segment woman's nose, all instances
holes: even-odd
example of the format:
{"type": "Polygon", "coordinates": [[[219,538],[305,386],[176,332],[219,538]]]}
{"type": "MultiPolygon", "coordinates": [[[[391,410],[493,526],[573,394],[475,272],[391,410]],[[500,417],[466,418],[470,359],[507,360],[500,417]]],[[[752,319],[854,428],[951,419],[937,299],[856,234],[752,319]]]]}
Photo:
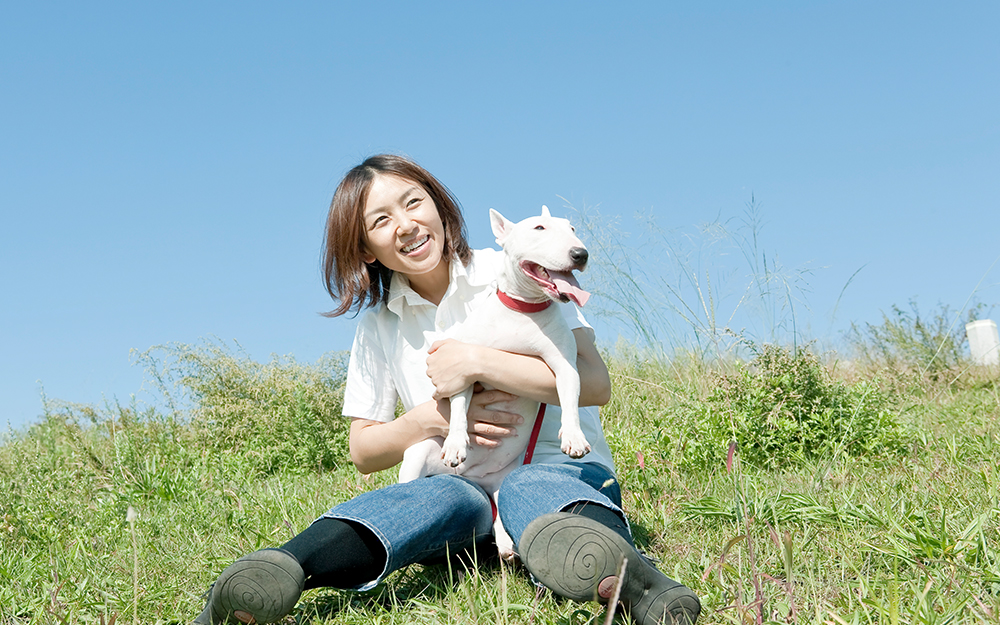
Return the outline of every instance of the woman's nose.
{"type": "Polygon", "coordinates": [[[406,234],[412,232],[416,228],[416,224],[405,211],[398,219],[397,224],[397,231],[401,234],[406,234]]]}

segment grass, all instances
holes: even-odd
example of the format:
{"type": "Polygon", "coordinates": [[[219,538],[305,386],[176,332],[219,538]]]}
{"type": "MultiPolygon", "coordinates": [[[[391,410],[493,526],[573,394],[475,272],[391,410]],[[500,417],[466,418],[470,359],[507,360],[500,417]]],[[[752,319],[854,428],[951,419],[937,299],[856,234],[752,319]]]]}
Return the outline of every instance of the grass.
{"type": "Polygon", "coordinates": [[[741,216],[682,229],[666,230],[649,214],[637,214],[635,219],[642,224],[635,239],[620,229],[619,219],[604,217],[596,207],[567,208],[575,212],[592,257],[585,278],[594,296],[587,313],[601,317],[631,343],[670,361],[678,352],[717,359],[740,354],[745,338],[757,343],[789,344],[794,350],[802,341],[801,319],[808,311],[809,276],[814,272],[810,266],[786,267],[777,254],[766,251],[763,241],[764,222],[761,203],[751,196],[741,216]],[[651,257],[658,262],[644,262],[651,257]]]}
{"type": "MultiPolygon", "coordinates": [[[[1000,396],[996,371],[969,370],[949,384],[930,379],[891,391],[899,448],[887,455],[868,448],[824,447],[781,463],[762,462],[721,440],[710,462],[691,462],[691,420],[714,409],[719,376],[767,385],[767,376],[746,376],[747,363],[712,364],[696,357],[666,362],[623,351],[608,355],[616,393],[602,414],[624,487],[624,503],[641,547],[660,560],[663,571],[696,589],[705,604],[702,623],[1000,623],[1000,396]]],[[[284,542],[332,505],[394,480],[388,472],[365,479],[345,462],[323,461],[322,455],[280,456],[288,437],[306,437],[319,448],[331,434],[306,424],[322,418],[305,398],[335,393],[339,379],[329,375],[337,358],[306,366],[287,359],[261,365],[212,344],[200,347],[172,346],[148,364],[164,379],[192,374],[181,356],[200,353],[198,395],[184,411],[125,406],[49,405],[43,420],[26,431],[7,433],[0,459],[0,623],[187,623],[202,608],[201,594],[225,566],[246,552],[284,542]],[[235,442],[221,450],[210,434],[233,429],[218,407],[230,402],[274,453],[252,454],[235,442]]],[[[567,601],[536,591],[521,570],[476,553],[481,567],[456,558],[451,565],[405,568],[368,594],[325,589],[306,592],[293,615],[298,623],[529,623],[562,625],[604,622],[604,607],[567,601]]],[[[885,374],[873,368],[826,381],[828,394],[885,374]]]]}

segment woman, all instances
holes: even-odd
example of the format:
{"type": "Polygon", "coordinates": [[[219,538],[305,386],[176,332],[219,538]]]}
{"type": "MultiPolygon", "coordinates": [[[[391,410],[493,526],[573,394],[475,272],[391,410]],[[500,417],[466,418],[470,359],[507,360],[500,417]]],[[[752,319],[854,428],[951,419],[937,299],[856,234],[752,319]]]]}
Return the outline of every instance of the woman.
{"type": "MultiPolygon", "coordinates": [[[[501,486],[497,511],[522,560],[535,579],[561,595],[578,600],[609,600],[620,584],[620,601],[637,623],[695,622],[701,608],[695,593],[666,577],[635,551],[596,407],[610,398],[609,373],[594,344],[593,332],[572,304],[561,305],[578,344],[578,368],[581,378],[580,419],[593,452],[575,461],[559,451],[557,397],[553,372],[540,359],[439,338],[444,330],[459,322],[493,290],[501,252],[469,249],[458,201],[429,172],[405,157],[382,155],[369,158],[348,173],[335,191],[325,232],[324,271],[327,290],[338,304],[331,317],[368,308],[359,325],[351,352],[343,413],[352,418],[349,443],[352,461],[363,474],[397,466],[406,447],[430,437],[447,435],[450,396],[478,381],[496,389],[476,392],[469,409],[470,442],[492,448],[503,444],[522,417],[489,409],[490,404],[522,395],[549,404],[531,461],[510,474],[501,486]],[[596,569],[566,568],[566,561],[600,562],[596,569]],[[397,400],[403,403],[404,414],[394,419],[397,400]],[[618,579],[622,558],[628,561],[623,579],[618,579]]],[[[324,586],[365,591],[401,567],[466,549],[490,534],[495,506],[486,492],[466,478],[446,473],[366,493],[335,507],[282,547],[251,553],[227,568],[210,590],[207,607],[194,623],[273,622],[291,611],[303,589],[324,586]]]]}

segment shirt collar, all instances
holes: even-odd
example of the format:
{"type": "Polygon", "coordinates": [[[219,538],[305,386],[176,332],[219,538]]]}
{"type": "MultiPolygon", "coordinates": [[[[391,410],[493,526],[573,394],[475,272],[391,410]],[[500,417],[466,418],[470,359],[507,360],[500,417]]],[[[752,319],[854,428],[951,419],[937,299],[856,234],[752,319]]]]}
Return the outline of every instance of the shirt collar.
{"type": "MultiPolygon", "coordinates": [[[[450,261],[449,268],[449,285],[442,302],[454,292],[463,286],[478,287],[491,286],[495,280],[490,272],[476,268],[476,252],[468,266],[463,265],[459,259],[455,258],[450,261]]],[[[419,295],[410,285],[408,278],[402,273],[394,272],[391,278],[387,306],[390,311],[401,317],[404,306],[433,306],[433,304],[419,295]]]]}

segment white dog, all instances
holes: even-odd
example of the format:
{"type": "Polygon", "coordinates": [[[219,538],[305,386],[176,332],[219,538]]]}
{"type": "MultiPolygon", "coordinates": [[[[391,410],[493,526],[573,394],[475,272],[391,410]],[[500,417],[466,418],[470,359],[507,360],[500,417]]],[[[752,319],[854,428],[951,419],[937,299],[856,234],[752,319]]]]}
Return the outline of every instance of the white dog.
{"type": "MultiPolygon", "coordinates": [[[[585,269],[588,254],[568,220],[552,217],[544,205],[541,214],[513,224],[495,210],[490,211],[492,230],[505,253],[505,261],[497,281],[497,291],[448,335],[460,341],[484,345],[505,351],[541,357],[555,374],[557,391],[562,411],[560,435],[561,451],[576,459],[591,451],[580,424],[578,408],[580,389],[575,338],[553,300],[583,305],[590,296],[580,288],[571,271],[585,269]]],[[[467,410],[473,391],[471,387],[451,398],[450,430],[446,440],[436,437],[408,447],[399,474],[400,483],[439,473],[457,473],[473,480],[496,497],[503,478],[516,468],[530,441],[539,403],[526,398],[495,404],[496,408],[522,415],[525,421],[518,426],[518,436],[506,439],[500,447],[493,449],[469,445],[467,410]]],[[[508,560],[514,557],[513,543],[496,517],[494,532],[501,555],[508,560]]]]}

